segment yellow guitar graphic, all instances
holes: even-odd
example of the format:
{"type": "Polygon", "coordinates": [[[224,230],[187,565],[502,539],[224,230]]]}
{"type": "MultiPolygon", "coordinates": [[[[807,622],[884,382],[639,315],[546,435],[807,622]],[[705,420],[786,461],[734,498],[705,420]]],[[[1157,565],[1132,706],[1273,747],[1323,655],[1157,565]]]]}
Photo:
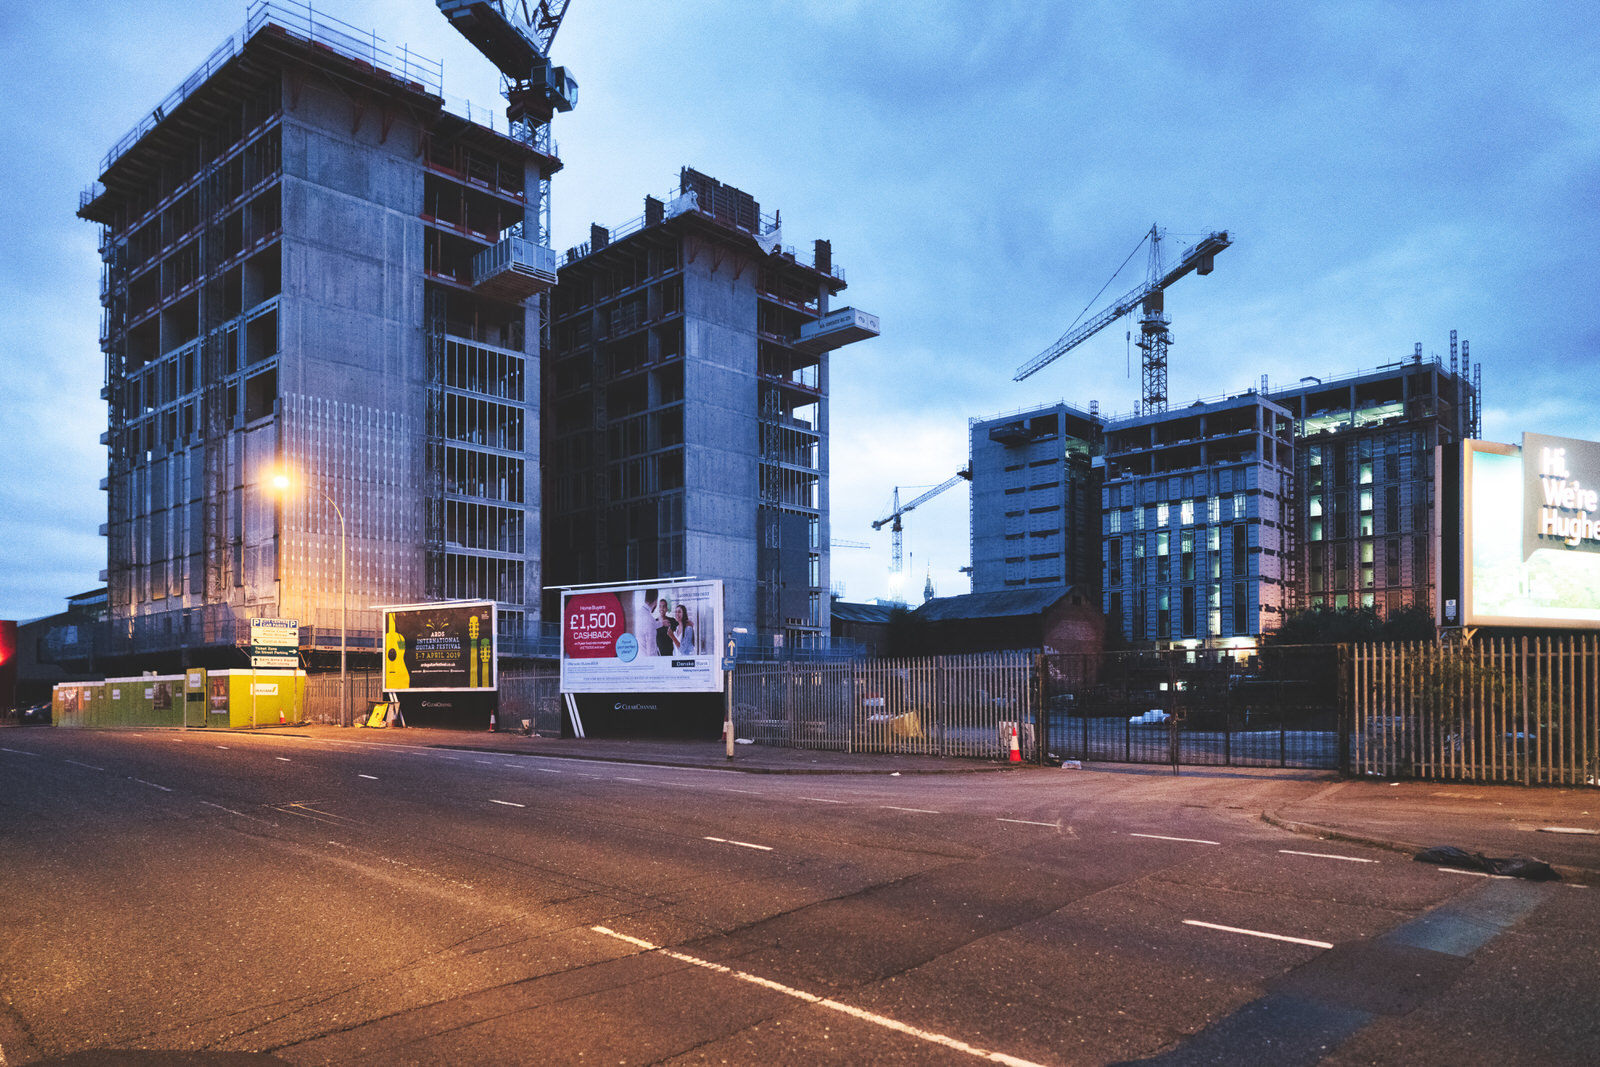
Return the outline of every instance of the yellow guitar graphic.
{"type": "Polygon", "coordinates": [[[396,630],[396,616],[391,614],[387,616],[387,630],[385,638],[384,690],[406,690],[410,688],[409,672],[405,662],[405,637],[396,630]]]}
{"type": "Polygon", "coordinates": [[[469,671],[468,688],[476,688],[480,687],[478,658],[477,651],[480,628],[480,619],[475,615],[469,618],[468,625],[468,633],[467,656],[469,663],[469,671]]]}

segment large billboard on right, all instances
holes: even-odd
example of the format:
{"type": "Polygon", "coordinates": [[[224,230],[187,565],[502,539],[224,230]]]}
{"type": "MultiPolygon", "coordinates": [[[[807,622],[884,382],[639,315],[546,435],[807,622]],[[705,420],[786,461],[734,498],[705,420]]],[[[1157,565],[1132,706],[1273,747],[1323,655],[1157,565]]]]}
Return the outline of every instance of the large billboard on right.
{"type": "Polygon", "coordinates": [[[1600,628],[1600,443],[1526,432],[1521,447],[1478,441],[1464,442],[1462,459],[1463,511],[1461,625],[1572,628],[1600,628]]]}

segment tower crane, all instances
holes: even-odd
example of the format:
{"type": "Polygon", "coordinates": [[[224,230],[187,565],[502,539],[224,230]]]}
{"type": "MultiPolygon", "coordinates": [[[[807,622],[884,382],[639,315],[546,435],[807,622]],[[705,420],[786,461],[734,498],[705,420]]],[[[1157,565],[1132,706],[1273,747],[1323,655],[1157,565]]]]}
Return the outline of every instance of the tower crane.
{"type": "MultiPolygon", "coordinates": [[[[1139,244],[1150,243],[1146,281],[1080,325],[1075,325],[1048,348],[1018,369],[1012,380],[1020,381],[1037,372],[1136,307],[1142,308],[1139,345],[1142,355],[1142,413],[1163,412],[1167,407],[1167,349],[1172,342],[1169,319],[1164,312],[1165,289],[1190,272],[1205,275],[1213,271],[1215,255],[1232,243],[1227,231],[1212,232],[1183,252],[1176,265],[1168,269],[1163,266],[1160,247],[1164,234],[1157,225],[1153,225],[1139,244]]],[[[1137,245],[1129,259],[1139,251],[1137,245]]]]}
{"type": "Polygon", "coordinates": [[[902,518],[904,514],[939,495],[962,481],[972,479],[971,471],[969,467],[958,471],[955,475],[904,504],[900,504],[900,487],[895,487],[892,499],[891,512],[871,524],[874,531],[879,530],[885,525],[891,525],[891,574],[898,575],[902,572],[903,525],[902,518]]]}
{"type": "Polygon", "coordinates": [[[508,106],[507,115],[512,127],[526,126],[535,129],[548,123],[554,111],[568,112],[577,104],[578,82],[562,67],[552,66],[549,56],[551,46],[571,0],[436,0],[437,9],[449,19],[453,27],[502,72],[508,106]]]}

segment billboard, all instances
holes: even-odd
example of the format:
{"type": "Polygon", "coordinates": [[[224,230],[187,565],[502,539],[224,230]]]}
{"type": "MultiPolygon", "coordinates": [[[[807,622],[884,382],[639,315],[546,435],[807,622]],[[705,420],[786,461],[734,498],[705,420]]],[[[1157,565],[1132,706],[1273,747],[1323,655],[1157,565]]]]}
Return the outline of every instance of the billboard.
{"type": "Polygon", "coordinates": [[[563,591],[561,614],[561,690],[566,693],[662,693],[717,692],[722,689],[723,587],[720,580],[694,580],[610,588],[591,588],[563,591]]]}
{"type": "Polygon", "coordinates": [[[384,631],[383,689],[390,692],[427,691],[494,691],[497,687],[497,616],[494,601],[448,601],[434,603],[384,608],[384,631]]]}
{"type": "Polygon", "coordinates": [[[1463,442],[1462,470],[1463,526],[1461,626],[1600,628],[1600,443],[1525,432],[1521,447],[1477,441],[1463,442]]]}

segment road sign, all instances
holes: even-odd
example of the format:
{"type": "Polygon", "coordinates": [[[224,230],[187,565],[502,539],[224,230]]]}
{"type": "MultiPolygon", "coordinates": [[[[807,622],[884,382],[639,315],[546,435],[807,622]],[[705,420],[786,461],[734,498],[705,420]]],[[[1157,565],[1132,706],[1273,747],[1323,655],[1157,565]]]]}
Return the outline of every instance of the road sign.
{"type": "Polygon", "coordinates": [[[252,669],[295,669],[298,665],[298,657],[294,654],[287,654],[276,653],[272,654],[252,654],[251,659],[252,669]]]}
{"type": "Polygon", "coordinates": [[[263,618],[251,618],[250,623],[250,644],[255,648],[266,646],[280,649],[289,648],[297,649],[299,645],[299,624],[297,619],[263,618]]]}

